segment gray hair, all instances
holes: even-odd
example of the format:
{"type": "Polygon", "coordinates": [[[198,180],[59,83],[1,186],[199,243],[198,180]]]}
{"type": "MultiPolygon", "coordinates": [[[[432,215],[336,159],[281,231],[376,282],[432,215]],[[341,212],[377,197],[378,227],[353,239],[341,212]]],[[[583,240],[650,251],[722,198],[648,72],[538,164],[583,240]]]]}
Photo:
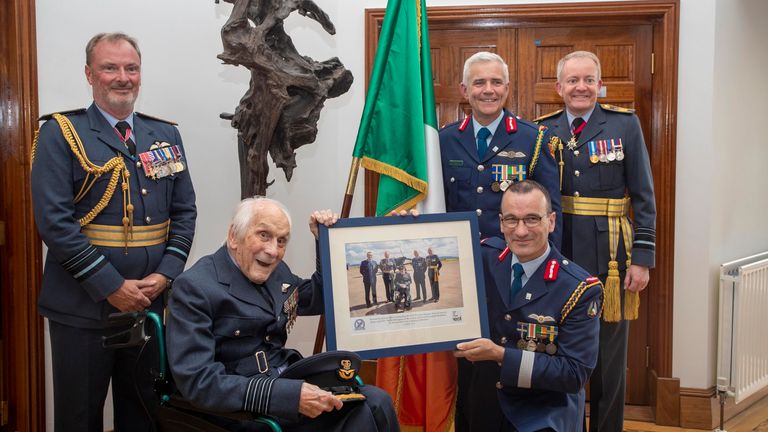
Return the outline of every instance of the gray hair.
{"type": "Polygon", "coordinates": [[[568,54],[559,60],[556,71],[558,83],[562,78],[562,71],[566,62],[572,59],[584,58],[592,60],[596,64],[597,74],[596,78],[599,82],[601,79],[601,64],[599,59],[594,53],[587,51],[575,51],[568,54]]]}
{"type": "Polygon", "coordinates": [[[244,199],[240,202],[235,210],[231,223],[231,229],[238,240],[244,239],[247,234],[249,228],[253,223],[256,211],[268,204],[273,205],[282,211],[288,221],[289,229],[293,228],[291,217],[285,205],[278,201],[273,199],[261,196],[255,196],[253,197],[244,199]]]}
{"type": "Polygon", "coordinates": [[[134,48],[138,55],[141,61],[141,53],[136,39],[121,32],[114,32],[112,33],[100,33],[92,37],[87,44],[85,49],[86,57],[86,63],[90,67],[94,48],[99,42],[106,41],[112,43],[116,43],[120,41],[126,41],[134,48]]]}
{"type": "Polygon", "coordinates": [[[485,51],[481,51],[474,54],[467,59],[464,64],[462,83],[468,88],[470,84],[469,81],[470,69],[475,63],[496,62],[502,65],[504,81],[505,84],[509,83],[509,70],[508,66],[500,56],[494,53],[485,51]]]}

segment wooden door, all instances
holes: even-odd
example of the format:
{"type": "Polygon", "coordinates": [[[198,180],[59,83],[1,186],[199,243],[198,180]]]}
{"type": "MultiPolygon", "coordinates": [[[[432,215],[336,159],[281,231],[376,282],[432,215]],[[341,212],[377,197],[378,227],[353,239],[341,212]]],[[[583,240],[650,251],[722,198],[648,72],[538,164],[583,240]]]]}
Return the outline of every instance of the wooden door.
{"type": "MultiPolygon", "coordinates": [[[[648,144],[650,135],[651,111],[652,25],[625,25],[624,26],[584,27],[559,26],[555,27],[524,28],[519,30],[519,92],[520,96],[519,115],[525,118],[534,118],[563,107],[562,99],[555,90],[557,63],[563,55],[576,50],[587,50],[595,53],[601,61],[603,93],[597,101],[635,109],[641,123],[648,144]]],[[[627,404],[648,405],[648,366],[646,362],[646,352],[648,345],[648,323],[647,302],[641,302],[640,318],[630,325],[627,373],[627,404]]],[[[648,292],[654,292],[654,278],[652,273],[648,292]]]]}

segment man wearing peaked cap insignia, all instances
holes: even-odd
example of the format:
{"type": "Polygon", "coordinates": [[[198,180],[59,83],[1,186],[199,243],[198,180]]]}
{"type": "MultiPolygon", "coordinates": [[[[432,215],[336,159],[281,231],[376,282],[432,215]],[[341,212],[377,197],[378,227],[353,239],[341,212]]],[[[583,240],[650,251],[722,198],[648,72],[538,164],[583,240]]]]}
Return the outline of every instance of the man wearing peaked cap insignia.
{"type": "Polygon", "coordinates": [[[85,76],[92,88],[93,103],[89,108],[45,116],[33,149],[32,196],[36,223],[41,237],[48,249],[38,307],[41,314],[49,319],[53,370],[55,431],[103,431],[103,403],[111,380],[116,430],[151,430],[150,417],[157,404],[149,372],[155,348],[151,342],[141,357],[139,348],[104,349],[100,338],[116,332],[106,324],[110,313],[149,310],[162,313],[164,294],[171,281],[183,271],[192,244],[196,218],[195,195],[181,138],[175,124],[134,112],[141,82],[141,57],[137,41],[123,33],[102,33],[93,37],[86,46],[85,76]],[[167,144],[169,154],[155,164],[144,162],[152,146],[161,142],[167,144]],[[147,371],[134,377],[133,371],[147,371]]]}
{"type": "Polygon", "coordinates": [[[603,281],[606,289],[605,304],[600,332],[600,360],[590,382],[590,431],[622,431],[623,421],[629,321],[638,318],[639,292],[645,289],[649,280],[649,269],[655,265],[656,210],[651,167],[638,117],[629,109],[597,103],[597,96],[602,86],[600,61],[592,52],[576,51],[564,56],[558,64],[556,90],[565,102],[565,110],[546,115],[539,119],[559,141],[555,143],[555,154],[560,166],[563,206],[563,253],[603,281]],[[631,205],[633,221],[628,220],[631,205]]]}
{"type": "Polygon", "coordinates": [[[596,312],[602,305],[602,284],[579,266],[565,259],[548,239],[555,226],[555,217],[546,188],[530,179],[512,184],[503,195],[499,220],[504,239],[493,237],[482,241],[482,255],[491,338],[458,343],[455,354],[459,359],[459,389],[456,412],[456,431],[542,431],[581,432],[585,403],[584,387],[597,361],[599,321],[596,312]]]}
{"type": "MultiPolygon", "coordinates": [[[[288,333],[297,315],[316,315],[323,312],[323,280],[319,265],[309,280],[294,274],[283,260],[291,233],[291,219],[285,207],[277,201],[261,197],[242,200],[236,211],[228,232],[226,244],[213,254],[203,257],[175,281],[167,316],[167,343],[169,363],[177,387],[182,396],[196,406],[214,412],[251,412],[276,417],[285,431],[395,431],[399,429],[391,399],[385,392],[371,385],[357,387],[351,382],[352,370],[359,369],[357,356],[327,353],[302,360],[298,351],[285,348],[288,333]]],[[[312,212],[309,224],[311,233],[318,239],[318,224],[331,226],[339,217],[329,210],[312,212]]],[[[233,425],[219,418],[222,425],[232,430],[250,431],[257,426],[246,421],[233,425]]]]}
{"type": "Polygon", "coordinates": [[[474,211],[479,215],[481,237],[501,236],[496,216],[504,189],[512,182],[528,178],[536,180],[547,188],[552,198],[552,205],[557,215],[556,228],[550,237],[558,246],[560,242],[560,198],[555,161],[548,149],[549,135],[545,129],[519,118],[504,108],[509,91],[509,77],[508,66],[499,55],[488,52],[479,52],[466,59],[460,91],[472,108],[472,114],[459,121],[446,125],[439,133],[446,206],[447,211],[474,211]],[[514,170],[518,175],[506,175],[514,170]]]}

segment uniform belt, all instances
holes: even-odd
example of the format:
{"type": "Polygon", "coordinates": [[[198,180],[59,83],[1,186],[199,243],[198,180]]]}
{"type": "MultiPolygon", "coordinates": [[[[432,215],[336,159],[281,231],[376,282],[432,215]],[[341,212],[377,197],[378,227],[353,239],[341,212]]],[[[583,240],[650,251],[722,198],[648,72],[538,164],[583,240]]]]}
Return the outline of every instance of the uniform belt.
{"type": "MultiPolygon", "coordinates": [[[[617,257],[620,236],[623,237],[627,258],[626,263],[627,269],[631,264],[631,241],[633,235],[631,225],[627,217],[630,201],[629,197],[617,199],[567,196],[563,195],[561,199],[562,213],[583,216],[604,216],[608,217],[609,245],[609,252],[610,260],[608,264],[608,275],[605,286],[604,295],[603,319],[608,322],[616,322],[622,320],[621,294],[617,257]]],[[[627,292],[625,296],[624,319],[637,319],[636,307],[630,306],[638,303],[637,293],[627,292]]]]}
{"type": "Polygon", "coordinates": [[[585,216],[597,216],[620,217],[627,215],[630,203],[630,198],[626,197],[617,199],[605,198],[595,198],[570,196],[562,195],[561,200],[563,213],[585,216]]]}
{"type": "Polygon", "coordinates": [[[85,236],[89,238],[91,244],[95,246],[118,247],[145,247],[159,245],[166,243],[170,224],[170,219],[160,224],[143,226],[138,226],[134,225],[126,238],[124,226],[120,225],[118,226],[94,224],[88,224],[84,226],[81,231],[85,236]]]}

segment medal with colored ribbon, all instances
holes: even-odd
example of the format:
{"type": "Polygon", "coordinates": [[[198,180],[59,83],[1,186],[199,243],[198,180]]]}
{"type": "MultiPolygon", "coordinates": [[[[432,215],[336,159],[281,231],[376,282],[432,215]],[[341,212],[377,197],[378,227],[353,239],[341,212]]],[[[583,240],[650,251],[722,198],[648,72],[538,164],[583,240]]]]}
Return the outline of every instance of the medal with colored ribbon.
{"type": "Polygon", "coordinates": [[[585,127],[587,123],[583,122],[576,128],[572,130],[572,135],[568,142],[567,146],[568,150],[569,150],[573,151],[577,146],[577,137],[585,127]]]}
{"type": "Polygon", "coordinates": [[[616,151],[616,160],[621,161],[624,159],[623,143],[620,137],[615,145],[616,151]]]}
{"type": "Polygon", "coordinates": [[[599,162],[599,158],[597,149],[597,145],[595,141],[590,141],[588,144],[589,152],[589,156],[590,162],[594,164],[595,163],[599,162]]]}
{"type": "Polygon", "coordinates": [[[607,140],[608,147],[607,154],[607,160],[611,162],[615,160],[616,160],[616,152],[614,144],[614,139],[609,139],[611,140],[607,140]]]}

